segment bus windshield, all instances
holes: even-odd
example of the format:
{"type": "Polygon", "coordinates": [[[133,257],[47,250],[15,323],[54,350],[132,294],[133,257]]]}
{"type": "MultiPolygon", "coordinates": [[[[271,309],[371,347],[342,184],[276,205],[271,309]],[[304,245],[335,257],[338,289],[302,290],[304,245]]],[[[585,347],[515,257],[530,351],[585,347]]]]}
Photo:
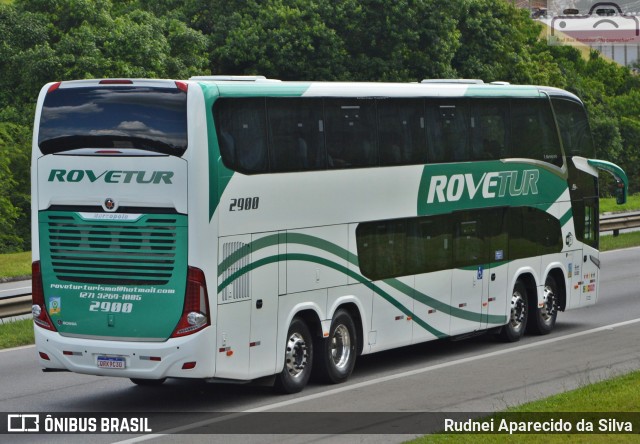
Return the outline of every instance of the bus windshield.
{"type": "Polygon", "coordinates": [[[124,149],[131,148],[178,156],[183,154],[187,146],[187,128],[186,95],[182,90],[170,88],[127,87],[111,87],[59,88],[47,94],[44,103],[41,116],[38,143],[43,154],[52,154],[82,148],[103,148],[124,149]]]}

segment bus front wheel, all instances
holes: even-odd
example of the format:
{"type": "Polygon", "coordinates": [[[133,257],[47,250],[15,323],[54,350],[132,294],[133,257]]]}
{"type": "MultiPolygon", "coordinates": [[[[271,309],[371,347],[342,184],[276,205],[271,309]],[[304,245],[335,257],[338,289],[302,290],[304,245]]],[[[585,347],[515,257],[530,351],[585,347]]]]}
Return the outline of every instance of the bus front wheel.
{"type": "Polygon", "coordinates": [[[287,335],[287,341],[285,347],[285,358],[284,367],[281,373],[276,376],[275,387],[280,392],[289,394],[300,392],[306,385],[309,379],[311,373],[313,361],[313,341],[309,330],[305,322],[300,318],[295,317],[291,323],[287,335]]]}
{"type": "Polygon", "coordinates": [[[559,298],[558,287],[555,280],[552,276],[547,276],[544,287],[543,303],[541,307],[534,306],[532,309],[533,318],[529,321],[529,328],[532,333],[542,335],[550,333],[555,325],[558,309],[559,298]]]}
{"type": "Polygon", "coordinates": [[[349,377],[353,370],[356,358],[356,347],[357,343],[356,330],[354,322],[348,311],[341,309],[335,312],[328,337],[320,340],[318,350],[318,372],[321,379],[327,382],[334,383],[340,383],[345,381],[349,377]]]}
{"type": "Polygon", "coordinates": [[[503,326],[500,335],[503,340],[507,342],[516,342],[523,336],[526,326],[528,318],[529,308],[527,290],[523,281],[517,280],[514,286],[511,299],[511,305],[509,322],[503,326]]]}

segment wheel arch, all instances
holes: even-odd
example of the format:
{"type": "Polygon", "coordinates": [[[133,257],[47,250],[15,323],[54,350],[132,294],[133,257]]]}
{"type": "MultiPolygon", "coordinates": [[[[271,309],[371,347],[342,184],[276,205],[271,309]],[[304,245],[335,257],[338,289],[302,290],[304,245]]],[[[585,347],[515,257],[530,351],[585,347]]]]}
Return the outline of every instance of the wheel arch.
{"type": "Polygon", "coordinates": [[[315,310],[308,308],[295,312],[291,318],[290,322],[297,317],[302,319],[305,323],[311,332],[312,336],[317,336],[322,337],[323,335],[322,323],[318,314],[315,310]]]}
{"type": "Polygon", "coordinates": [[[537,307],[538,303],[538,294],[537,283],[533,273],[526,271],[517,275],[513,283],[512,288],[518,280],[524,283],[527,293],[527,299],[530,307],[537,307]]]}
{"type": "MultiPolygon", "coordinates": [[[[548,271],[547,276],[551,276],[554,280],[558,288],[559,295],[558,308],[560,311],[564,311],[566,307],[567,299],[567,288],[566,284],[565,275],[562,270],[558,267],[554,267],[548,271]]],[[[546,277],[545,280],[546,283],[546,277]]]]}

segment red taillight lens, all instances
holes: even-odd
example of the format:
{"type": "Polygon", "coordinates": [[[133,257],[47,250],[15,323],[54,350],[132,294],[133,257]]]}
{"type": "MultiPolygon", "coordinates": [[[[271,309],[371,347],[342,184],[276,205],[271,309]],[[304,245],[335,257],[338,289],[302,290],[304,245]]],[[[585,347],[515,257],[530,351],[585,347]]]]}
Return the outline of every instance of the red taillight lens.
{"type": "Polygon", "coordinates": [[[40,264],[40,261],[34,261],[32,265],[32,312],[34,323],[40,327],[53,331],[57,331],[56,330],[47,312],[44,297],[40,264]]]}
{"type": "Polygon", "coordinates": [[[48,89],[47,93],[50,93],[56,90],[60,87],[61,83],[62,82],[57,82],[52,84],[51,84],[48,89]]]}
{"type": "Polygon", "coordinates": [[[185,82],[179,81],[175,81],[175,84],[178,89],[186,93],[187,91],[188,93],[188,84],[185,82]]]}
{"type": "Polygon", "coordinates": [[[179,337],[189,335],[201,330],[210,325],[208,296],[206,282],[204,274],[200,269],[193,267],[188,267],[187,283],[184,306],[182,315],[171,337],[179,337]]]}

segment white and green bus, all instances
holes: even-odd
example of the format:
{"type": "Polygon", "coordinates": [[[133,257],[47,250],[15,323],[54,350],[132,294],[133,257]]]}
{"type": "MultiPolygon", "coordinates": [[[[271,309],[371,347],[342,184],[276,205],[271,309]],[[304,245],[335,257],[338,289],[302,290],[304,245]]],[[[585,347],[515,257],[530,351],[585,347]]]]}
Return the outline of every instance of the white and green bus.
{"type": "Polygon", "coordinates": [[[234,76],[193,78],[187,81],[127,79],[67,81],[45,85],[39,96],[35,118],[32,165],[33,305],[37,353],[44,369],[131,378],[137,384],[157,385],[167,378],[198,378],[213,381],[249,381],[270,377],[283,392],[302,391],[312,371],[330,383],[344,382],[352,372],[357,356],[422,342],[489,331],[515,342],[527,331],[544,335],[553,329],[558,312],[594,304],[599,293],[598,224],[598,170],[604,169],[616,176],[622,201],[627,187],[625,172],[611,163],[596,160],[584,106],[576,96],[556,88],[458,81],[426,81],[411,84],[294,82],[234,76]]]}

